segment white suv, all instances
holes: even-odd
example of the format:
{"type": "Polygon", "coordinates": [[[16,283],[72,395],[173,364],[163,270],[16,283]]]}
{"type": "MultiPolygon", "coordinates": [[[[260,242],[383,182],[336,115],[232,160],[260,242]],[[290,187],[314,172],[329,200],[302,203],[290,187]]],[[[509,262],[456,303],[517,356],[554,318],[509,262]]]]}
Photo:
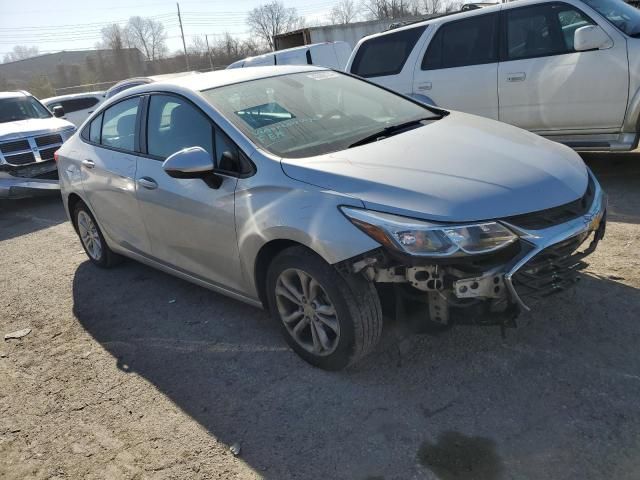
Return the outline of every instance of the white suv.
{"type": "Polygon", "coordinates": [[[358,43],[347,65],[347,71],[430,104],[463,111],[495,119],[527,129],[580,150],[622,151],[635,149],[638,144],[640,108],[640,11],[619,0],[568,0],[558,1],[524,0],[433,19],[364,38],[358,43]]]}

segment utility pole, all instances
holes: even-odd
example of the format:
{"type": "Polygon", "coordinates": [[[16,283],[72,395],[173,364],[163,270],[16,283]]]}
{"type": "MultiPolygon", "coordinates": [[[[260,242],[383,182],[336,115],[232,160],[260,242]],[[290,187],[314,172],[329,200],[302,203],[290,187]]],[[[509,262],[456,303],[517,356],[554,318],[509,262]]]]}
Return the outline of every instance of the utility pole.
{"type": "Polygon", "coordinates": [[[180,27],[185,57],[186,65],[187,70],[190,70],[190,68],[187,50],[184,34],[183,28],[180,11],[179,3],[177,3],[177,8],[180,27]]]}
{"type": "Polygon", "coordinates": [[[211,53],[208,40],[208,35],[205,35],[205,38],[207,47],[207,51],[210,63],[211,70],[213,71],[214,69],[213,59],[211,53]]]}

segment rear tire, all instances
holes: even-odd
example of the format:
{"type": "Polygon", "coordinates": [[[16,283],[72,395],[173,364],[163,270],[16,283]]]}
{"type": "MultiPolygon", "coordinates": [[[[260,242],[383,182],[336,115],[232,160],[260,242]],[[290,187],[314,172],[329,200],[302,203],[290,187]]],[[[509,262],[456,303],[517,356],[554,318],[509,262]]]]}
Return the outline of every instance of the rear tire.
{"type": "Polygon", "coordinates": [[[91,262],[101,268],[110,268],[121,262],[122,257],[114,252],[109,248],[99,227],[94,217],[85,204],[80,202],[75,206],[73,214],[74,224],[84,249],[91,262]]]}
{"type": "Polygon", "coordinates": [[[293,350],[308,363],[326,370],[340,370],[355,363],[372,351],[380,339],[383,326],[383,318],[379,299],[373,284],[360,276],[343,277],[320,257],[302,246],[287,248],[272,261],[267,274],[267,293],[271,314],[277,319],[286,340],[293,350]]]}

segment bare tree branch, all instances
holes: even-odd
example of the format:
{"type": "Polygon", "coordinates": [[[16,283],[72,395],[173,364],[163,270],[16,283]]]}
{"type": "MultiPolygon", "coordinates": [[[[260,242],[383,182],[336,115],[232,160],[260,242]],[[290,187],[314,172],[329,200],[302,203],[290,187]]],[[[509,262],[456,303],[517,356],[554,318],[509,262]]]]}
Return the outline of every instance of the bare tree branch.
{"type": "Polygon", "coordinates": [[[273,1],[255,8],[249,12],[246,22],[256,36],[268,44],[269,48],[274,51],[274,37],[279,34],[287,32],[301,27],[303,23],[303,19],[298,15],[296,8],[286,8],[283,3],[277,0],[273,1]]]}
{"type": "Polygon", "coordinates": [[[37,47],[31,47],[20,45],[16,45],[12,51],[4,55],[4,63],[16,61],[26,59],[38,55],[39,51],[37,47]]]}
{"type": "Polygon", "coordinates": [[[335,24],[348,24],[354,21],[358,15],[358,9],[355,4],[353,0],[340,0],[332,9],[330,15],[331,21],[335,24]]]}

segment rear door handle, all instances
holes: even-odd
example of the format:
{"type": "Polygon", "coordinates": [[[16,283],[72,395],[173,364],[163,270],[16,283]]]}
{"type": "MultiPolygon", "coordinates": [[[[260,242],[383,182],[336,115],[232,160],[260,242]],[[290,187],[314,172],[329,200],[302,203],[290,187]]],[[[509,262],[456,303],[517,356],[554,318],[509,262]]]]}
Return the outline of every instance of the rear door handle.
{"type": "Polygon", "coordinates": [[[87,168],[89,169],[93,169],[95,166],[95,162],[89,159],[86,159],[82,161],[82,165],[87,168]]]}
{"type": "Polygon", "coordinates": [[[432,88],[432,82],[425,82],[418,85],[418,90],[424,91],[427,90],[431,90],[432,88]]]}
{"type": "Polygon", "coordinates": [[[142,177],[138,179],[137,183],[144,188],[149,190],[153,190],[157,188],[158,186],[157,182],[154,180],[148,177],[142,177]]]}
{"type": "Polygon", "coordinates": [[[525,80],[526,78],[526,73],[522,72],[517,72],[515,73],[511,73],[507,74],[507,81],[512,82],[520,82],[525,80]]]}

